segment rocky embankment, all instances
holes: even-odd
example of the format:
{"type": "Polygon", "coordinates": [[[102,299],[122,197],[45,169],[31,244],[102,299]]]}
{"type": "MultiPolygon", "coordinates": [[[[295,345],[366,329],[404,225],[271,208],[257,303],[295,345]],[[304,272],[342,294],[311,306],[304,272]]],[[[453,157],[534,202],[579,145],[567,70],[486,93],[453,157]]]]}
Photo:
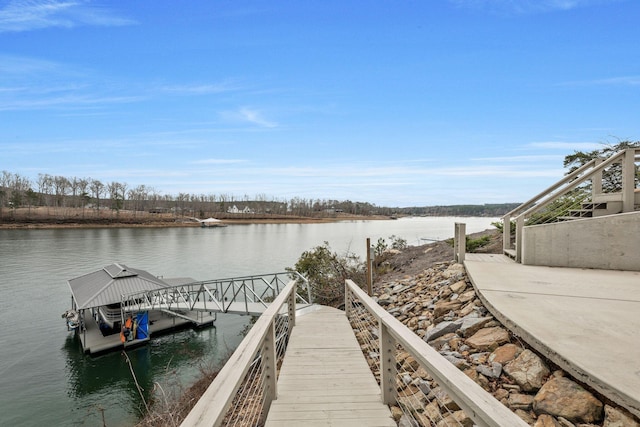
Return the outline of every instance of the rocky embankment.
{"type": "MultiPolygon", "coordinates": [[[[463,265],[450,262],[440,262],[417,274],[378,284],[377,302],[427,342],[448,360],[530,425],[538,427],[582,427],[593,426],[616,427],[640,427],[640,423],[623,409],[612,406],[601,397],[581,386],[567,374],[539,356],[505,328],[484,308],[468,279],[463,265]]],[[[430,380],[422,368],[404,375],[408,380],[398,380],[398,391],[400,395],[416,394],[416,389],[430,380]]],[[[450,413],[451,407],[447,411],[425,398],[417,407],[414,398],[411,409],[416,413],[430,413],[428,418],[446,426],[446,421],[439,421],[450,413]]],[[[394,415],[401,426],[412,426],[411,422],[404,418],[399,408],[394,408],[394,415]]],[[[465,426],[473,426],[472,421],[458,412],[458,422],[465,426]]],[[[403,361],[398,367],[399,378],[403,378],[403,361]]],[[[411,357],[407,354],[399,354],[399,360],[405,361],[411,357]]]]}

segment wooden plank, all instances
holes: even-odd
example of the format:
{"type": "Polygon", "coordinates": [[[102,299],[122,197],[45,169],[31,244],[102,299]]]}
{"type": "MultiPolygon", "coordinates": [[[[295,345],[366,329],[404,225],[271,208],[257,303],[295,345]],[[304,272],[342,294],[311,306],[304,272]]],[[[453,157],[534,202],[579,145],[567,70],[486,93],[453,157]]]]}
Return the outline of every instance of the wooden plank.
{"type": "Polygon", "coordinates": [[[272,403],[265,426],[269,427],[280,426],[379,426],[390,427],[396,425],[387,406],[382,403],[379,388],[360,349],[359,345],[343,312],[326,306],[317,311],[298,318],[287,349],[278,381],[278,398],[272,403]]]}
{"type": "MultiPolygon", "coordinates": [[[[289,411],[285,412],[276,410],[273,414],[269,413],[268,422],[275,422],[285,420],[296,420],[300,421],[315,420],[359,420],[364,417],[368,417],[375,418],[382,421],[388,414],[388,410],[379,407],[375,409],[368,407],[364,407],[357,409],[327,410],[321,408],[317,410],[289,411]]],[[[386,424],[395,426],[395,424],[386,424]]]]}
{"type": "MultiPolygon", "coordinates": [[[[389,427],[389,425],[377,418],[365,417],[358,419],[349,419],[339,420],[335,419],[313,420],[304,420],[304,427],[359,427],[363,426],[374,427],[389,427]]],[[[267,422],[264,427],[300,427],[300,420],[279,420],[272,422],[267,422]]]]}

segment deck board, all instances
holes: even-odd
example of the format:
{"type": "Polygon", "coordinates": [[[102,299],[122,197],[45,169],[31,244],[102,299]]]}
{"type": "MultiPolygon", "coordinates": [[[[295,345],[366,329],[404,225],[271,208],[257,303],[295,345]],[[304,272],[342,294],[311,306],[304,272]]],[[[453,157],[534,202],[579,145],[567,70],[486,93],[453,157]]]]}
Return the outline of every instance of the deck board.
{"type": "Polygon", "coordinates": [[[278,397],[271,405],[265,427],[306,425],[306,427],[321,426],[396,426],[388,407],[382,403],[380,389],[371,372],[349,324],[343,312],[326,306],[316,311],[297,318],[278,379],[278,397]]]}

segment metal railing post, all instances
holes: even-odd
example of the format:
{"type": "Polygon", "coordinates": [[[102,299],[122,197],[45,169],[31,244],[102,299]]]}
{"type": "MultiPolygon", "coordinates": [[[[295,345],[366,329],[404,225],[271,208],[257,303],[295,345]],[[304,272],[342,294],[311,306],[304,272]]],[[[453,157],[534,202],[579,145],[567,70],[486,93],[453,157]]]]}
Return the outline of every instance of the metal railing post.
{"type": "Polygon", "coordinates": [[[396,376],[397,374],[395,353],[396,341],[390,333],[387,326],[379,319],[380,341],[380,383],[382,399],[383,403],[387,405],[395,405],[397,398],[396,376]]]}

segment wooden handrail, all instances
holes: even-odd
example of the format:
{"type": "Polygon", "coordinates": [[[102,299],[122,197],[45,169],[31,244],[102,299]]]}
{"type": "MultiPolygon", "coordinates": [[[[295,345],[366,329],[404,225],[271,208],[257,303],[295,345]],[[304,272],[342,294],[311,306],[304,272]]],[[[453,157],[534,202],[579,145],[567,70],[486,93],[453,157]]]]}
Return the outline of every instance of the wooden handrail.
{"type": "MultiPolygon", "coordinates": [[[[286,301],[289,305],[289,317],[295,312],[296,281],[291,281],[258,319],[244,339],[182,423],[180,427],[187,427],[218,426],[222,423],[235,395],[247,373],[258,351],[263,348],[265,341],[273,340],[274,328],[274,322],[286,301]]],[[[271,372],[271,387],[275,389],[275,366],[268,368],[271,372]]],[[[271,394],[275,396],[275,390],[271,390],[271,394]]],[[[296,321],[292,321],[289,325],[294,325],[296,321]]],[[[274,359],[270,362],[275,364],[274,359]]]]}
{"type": "MultiPolygon", "coordinates": [[[[385,384],[391,384],[395,389],[395,377],[392,382],[384,378],[385,373],[394,371],[395,366],[395,358],[389,358],[382,354],[384,348],[390,348],[389,343],[390,338],[402,344],[405,351],[409,353],[450,396],[478,426],[491,427],[511,426],[516,427],[526,427],[527,425],[522,419],[512,412],[442,356],[428,344],[375,302],[351,280],[345,280],[345,293],[353,293],[357,298],[378,321],[380,325],[380,333],[381,349],[380,366],[383,401],[385,396],[394,395],[391,391],[385,389],[385,384]],[[391,362],[394,366],[387,366],[391,362]]],[[[347,313],[350,308],[346,307],[347,313]]],[[[388,404],[393,402],[384,401],[388,404]]]]}

